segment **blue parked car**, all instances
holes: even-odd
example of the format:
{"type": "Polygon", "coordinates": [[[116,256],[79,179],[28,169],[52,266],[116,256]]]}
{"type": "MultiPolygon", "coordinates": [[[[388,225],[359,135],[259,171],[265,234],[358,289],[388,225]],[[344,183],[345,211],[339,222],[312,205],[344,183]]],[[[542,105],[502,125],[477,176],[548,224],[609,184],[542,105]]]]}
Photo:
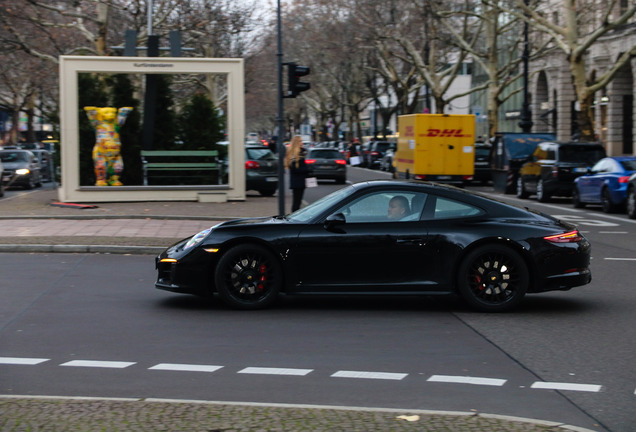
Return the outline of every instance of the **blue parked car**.
{"type": "Polygon", "coordinates": [[[588,204],[601,204],[604,212],[610,213],[625,205],[626,199],[626,193],[630,175],[636,172],[636,156],[622,156],[620,157],[606,157],[597,162],[586,174],[575,179],[573,193],[573,205],[577,208],[581,208],[588,204]]]}

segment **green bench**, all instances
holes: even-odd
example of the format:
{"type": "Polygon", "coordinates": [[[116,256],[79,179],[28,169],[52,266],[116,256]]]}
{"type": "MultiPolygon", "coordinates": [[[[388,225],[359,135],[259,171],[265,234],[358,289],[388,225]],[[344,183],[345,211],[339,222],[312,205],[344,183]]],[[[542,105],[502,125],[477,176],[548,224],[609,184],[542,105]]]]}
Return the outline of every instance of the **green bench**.
{"type": "Polygon", "coordinates": [[[170,177],[174,178],[183,177],[185,173],[189,173],[199,176],[208,175],[210,172],[218,170],[217,158],[219,153],[215,150],[142,150],[141,154],[143,169],[144,185],[148,185],[148,179],[150,176],[155,177],[170,177]],[[176,171],[180,173],[167,175],[165,172],[174,172],[176,171]],[[154,172],[165,173],[162,175],[154,175],[154,172]],[[203,161],[192,162],[193,159],[207,161],[203,161]]]}

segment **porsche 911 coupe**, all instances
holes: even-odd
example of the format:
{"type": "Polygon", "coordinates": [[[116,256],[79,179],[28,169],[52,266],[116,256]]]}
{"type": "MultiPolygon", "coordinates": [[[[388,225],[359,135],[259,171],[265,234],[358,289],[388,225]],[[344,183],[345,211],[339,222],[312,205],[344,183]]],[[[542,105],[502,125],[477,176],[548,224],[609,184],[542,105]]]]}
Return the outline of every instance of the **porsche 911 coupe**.
{"type": "Polygon", "coordinates": [[[370,181],[345,187],[289,215],[225,221],[177,243],[156,257],[157,288],[173,292],[201,295],[217,294],[224,303],[236,309],[258,309],[270,306],[281,293],[288,295],[441,295],[456,294],[477,311],[498,312],[511,310],[520,303],[526,294],[568,289],[591,282],[590,262],[591,246],[587,239],[572,225],[545,214],[511,205],[452,186],[416,181],[370,181]]]}

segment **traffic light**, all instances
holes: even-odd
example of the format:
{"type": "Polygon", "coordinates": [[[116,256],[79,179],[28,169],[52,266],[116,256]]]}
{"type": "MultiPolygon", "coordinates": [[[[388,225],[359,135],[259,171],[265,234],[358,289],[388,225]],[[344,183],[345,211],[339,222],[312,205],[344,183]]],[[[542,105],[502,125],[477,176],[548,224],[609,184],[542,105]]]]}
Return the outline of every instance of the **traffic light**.
{"type": "Polygon", "coordinates": [[[294,98],[300,93],[307,90],[311,87],[310,83],[298,81],[300,77],[308,75],[310,72],[310,68],[306,66],[297,66],[295,62],[290,62],[286,63],[288,68],[288,89],[287,94],[283,97],[290,98],[294,98]]]}

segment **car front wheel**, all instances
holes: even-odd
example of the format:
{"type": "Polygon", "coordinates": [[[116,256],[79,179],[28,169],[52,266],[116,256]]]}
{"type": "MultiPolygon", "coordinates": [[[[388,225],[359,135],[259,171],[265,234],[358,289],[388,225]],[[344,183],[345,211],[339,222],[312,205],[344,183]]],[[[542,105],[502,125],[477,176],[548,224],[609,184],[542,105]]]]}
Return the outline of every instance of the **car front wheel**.
{"type": "Polygon", "coordinates": [[[517,180],[517,197],[522,199],[526,199],[529,195],[525,188],[525,186],[521,177],[520,176],[517,180]]]}
{"type": "Polygon", "coordinates": [[[540,179],[537,184],[537,200],[540,202],[547,202],[551,199],[550,198],[549,194],[546,193],[544,184],[543,180],[540,179]]]}
{"type": "Polygon", "coordinates": [[[271,252],[259,245],[246,244],[233,247],[222,256],[217,265],[215,273],[216,288],[222,301],[232,308],[247,310],[261,309],[270,306],[276,299],[282,285],[283,276],[281,264],[271,252]]]}
{"type": "Polygon", "coordinates": [[[457,283],[460,296],[471,308],[484,312],[503,312],[513,309],[521,302],[527,291],[529,274],[526,264],[520,255],[508,247],[501,245],[486,245],[475,249],[467,255],[460,266],[457,283]]]}

